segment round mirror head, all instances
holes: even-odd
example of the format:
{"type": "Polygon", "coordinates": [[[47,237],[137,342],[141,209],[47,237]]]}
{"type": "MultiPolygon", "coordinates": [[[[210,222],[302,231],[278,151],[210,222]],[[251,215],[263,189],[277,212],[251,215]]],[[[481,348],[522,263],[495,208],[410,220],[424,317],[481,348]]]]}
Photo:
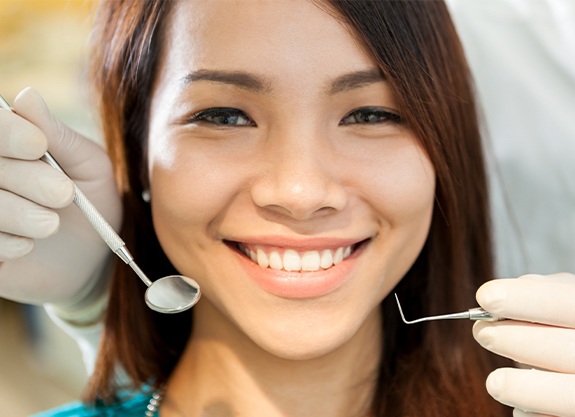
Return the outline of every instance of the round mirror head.
{"type": "Polygon", "coordinates": [[[192,307],[199,301],[201,294],[200,288],[197,282],[191,278],[179,275],[173,275],[164,277],[153,282],[146,291],[145,296],[146,304],[153,310],[163,313],[178,313],[186,310],[192,307]]]}

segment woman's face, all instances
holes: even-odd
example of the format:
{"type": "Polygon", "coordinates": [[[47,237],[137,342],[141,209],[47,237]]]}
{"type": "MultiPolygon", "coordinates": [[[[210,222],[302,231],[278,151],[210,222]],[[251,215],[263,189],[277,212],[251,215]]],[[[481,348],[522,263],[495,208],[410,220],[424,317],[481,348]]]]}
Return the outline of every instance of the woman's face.
{"type": "Polygon", "coordinates": [[[242,338],[282,358],[308,358],[327,353],[352,340],[359,330],[379,321],[378,305],[404,275],[419,254],[428,233],[434,198],[435,173],[430,161],[409,129],[402,124],[391,88],[371,58],[342,24],[312,3],[304,0],[244,1],[178,1],[166,25],[162,59],[153,92],[148,155],[153,215],[157,235],[168,257],[182,274],[195,278],[201,285],[204,297],[195,308],[196,330],[221,339],[242,338]]]}

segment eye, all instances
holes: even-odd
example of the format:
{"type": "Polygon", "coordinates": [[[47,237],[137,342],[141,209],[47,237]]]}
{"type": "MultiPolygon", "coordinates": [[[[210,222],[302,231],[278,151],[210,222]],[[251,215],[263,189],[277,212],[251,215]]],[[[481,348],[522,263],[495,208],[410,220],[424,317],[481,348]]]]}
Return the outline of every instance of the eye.
{"type": "Polygon", "coordinates": [[[363,107],[355,109],[342,118],[339,125],[366,124],[372,124],[393,123],[400,124],[402,121],[401,117],[397,114],[380,107],[363,107]]]}
{"type": "Polygon", "coordinates": [[[245,126],[252,127],[256,126],[255,122],[245,113],[239,109],[229,108],[210,108],[196,113],[187,118],[187,123],[201,123],[199,122],[225,127],[229,126],[238,127],[243,127],[245,126]]]}

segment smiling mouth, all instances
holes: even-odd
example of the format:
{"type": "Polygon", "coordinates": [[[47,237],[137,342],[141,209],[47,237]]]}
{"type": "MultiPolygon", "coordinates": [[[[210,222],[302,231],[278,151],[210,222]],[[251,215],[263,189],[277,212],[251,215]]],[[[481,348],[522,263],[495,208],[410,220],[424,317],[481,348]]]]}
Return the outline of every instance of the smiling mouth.
{"type": "Polygon", "coordinates": [[[345,260],[355,252],[355,251],[368,240],[365,240],[356,244],[329,249],[310,250],[300,251],[293,249],[271,249],[257,245],[250,245],[238,242],[229,242],[233,248],[259,266],[263,269],[268,269],[291,272],[312,272],[329,269],[345,260]]]}

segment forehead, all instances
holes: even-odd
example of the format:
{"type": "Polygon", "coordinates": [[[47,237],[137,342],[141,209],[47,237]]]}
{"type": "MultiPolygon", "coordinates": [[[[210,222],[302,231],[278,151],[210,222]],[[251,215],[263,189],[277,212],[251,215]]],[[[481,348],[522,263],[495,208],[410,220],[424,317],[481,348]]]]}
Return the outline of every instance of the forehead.
{"type": "Polygon", "coordinates": [[[345,26],[324,8],[309,0],[183,0],[176,1],[165,25],[165,30],[162,66],[172,72],[180,74],[194,69],[221,68],[232,70],[246,70],[289,79],[304,72],[323,73],[326,77],[335,76],[342,72],[362,70],[375,67],[374,61],[345,26]]]}

